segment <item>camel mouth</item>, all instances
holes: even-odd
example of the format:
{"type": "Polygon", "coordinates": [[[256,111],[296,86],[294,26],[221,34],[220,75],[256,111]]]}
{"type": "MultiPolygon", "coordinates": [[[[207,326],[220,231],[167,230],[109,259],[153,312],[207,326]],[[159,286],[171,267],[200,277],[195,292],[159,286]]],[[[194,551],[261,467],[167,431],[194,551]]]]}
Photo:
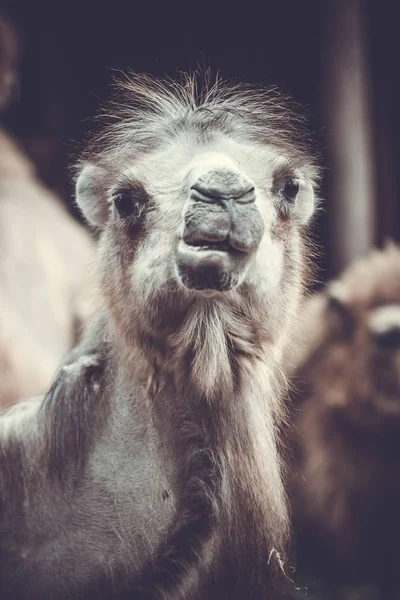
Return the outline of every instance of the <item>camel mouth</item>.
{"type": "Polygon", "coordinates": [[[230,254],[239,256],[244,254],[244,252],[233,247],[231,243],[227,240],[223,241],[216,241],[212,242],[206,241],[198,241],[190,243],[184,242],[185,245],[189,251],[192,250],[196,252],[225,252],[230,254]]]}
{"type": "Polygon", "coordinates": [[[248,258],[247,254],[232,247],[227,241],[221,242],[205,242],[193,244],[188,244],[182,240],[178,243],[175,255],[175,261],[178,278],[186,288],[203,292],[225,292],[231,290],[241,282],[248,258]]]}

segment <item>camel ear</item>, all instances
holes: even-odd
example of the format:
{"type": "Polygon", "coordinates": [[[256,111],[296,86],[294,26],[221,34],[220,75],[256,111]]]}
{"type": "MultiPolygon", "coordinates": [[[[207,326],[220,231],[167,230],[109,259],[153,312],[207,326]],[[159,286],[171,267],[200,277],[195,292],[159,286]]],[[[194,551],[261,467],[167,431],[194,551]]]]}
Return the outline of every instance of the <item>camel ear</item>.
{"type": "Polygon", "coordinates": [[[105,170],[93,164],[85,163],[81,169],[76,180],[75,192],[76,202],[89,224],[96,228],[102,228],[108,219],[109,211],[109,205],[107,199],[107,178],[105,170]]]}
{"type": "Polygon", "coordinates": [[[310,181],[300,180],[300,187],[296,203],[298,207],[298,216],[302,225],[306,225],[311,218],[314,212],[316,202],[315,197],[314,186],[310,181]]]}

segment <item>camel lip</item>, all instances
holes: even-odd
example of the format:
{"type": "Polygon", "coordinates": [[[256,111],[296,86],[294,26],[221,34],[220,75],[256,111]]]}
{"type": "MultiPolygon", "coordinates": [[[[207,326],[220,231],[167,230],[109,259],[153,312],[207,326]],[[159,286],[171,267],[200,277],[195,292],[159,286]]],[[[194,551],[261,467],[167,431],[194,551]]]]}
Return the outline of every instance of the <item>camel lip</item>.
{"type": "Polygon", "coordinates": [[[195,243],[189,243],[181,239],[178,244],[178,251],[183,252],[190,252],[203,255],[216,253],[217,255],[225,254],[230,255],[233,257],[242,257],[248,253],[237,249],[230,244],[228,240],[212,242],[210,241],[198,241],[195,243]]]}
{"type": "Polygon", "coordinates": [[[233,289],[239,282],[248,260],[248,255],[242,252],[227,250],[212,246],[191,246],[180,240],[177,246],[175,256],[175,265],[178,278],[183,285],[189,289],[196,290],[202,293],[213,293],[217,292],[222,293],[233,289]]]}

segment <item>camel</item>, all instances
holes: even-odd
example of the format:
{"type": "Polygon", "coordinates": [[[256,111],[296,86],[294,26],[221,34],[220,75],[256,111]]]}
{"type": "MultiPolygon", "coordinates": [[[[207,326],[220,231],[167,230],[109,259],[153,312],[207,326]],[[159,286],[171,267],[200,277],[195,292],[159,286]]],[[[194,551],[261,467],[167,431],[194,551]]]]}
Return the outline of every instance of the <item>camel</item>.
{"type": "Polygon", "coordinates": [[[296,408],[293,421],[297,432],[293,439],[294,467],[290,485],[300,571],[305,575],[319,576],[333,591],[334,586],[363,584],[377,586],[385,600],[398,595],[398,539],[400,528],[398,513],[400,481],[400,446],[398,441],[400,426],[400,377],[399,362],[400,340],[400,251],[397,245],[389,244],[382,250],[374,250],[351,265],[323,291],[308,300],[303,310],[302,325],[296,335],[302,340],[291,379],[295,388],[294,403],[296,408]]]}
{"type": "Polygon", "coordinates": [[[283,597],[289,527],[278,433],[285,414],[283,398],[285,382],[280,365],[282,354],[295,326],[307,274],[307,229],[314,210],[318,171],[306,128],[288,100],[272,90],[219,81],[211,84],[189,75],[178,82],[131,74],[119,84],[118,96],[105,111],[110,120],[89,144],[77,168],[76,202],[98,237],[98,277],[101,289],[98,305],[81,342],[59,368],[48,394],[15,406],[0,417],[0,598],[40,599],[119,598],[178,600],[274,599],[283,597]]]}

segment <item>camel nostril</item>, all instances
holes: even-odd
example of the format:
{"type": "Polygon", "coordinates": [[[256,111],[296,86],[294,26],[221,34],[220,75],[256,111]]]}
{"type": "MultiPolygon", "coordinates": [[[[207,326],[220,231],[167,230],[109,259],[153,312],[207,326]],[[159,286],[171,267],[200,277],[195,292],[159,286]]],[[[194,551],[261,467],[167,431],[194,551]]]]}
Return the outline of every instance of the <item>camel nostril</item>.
{"type": "Polygon", "coordinates": [[[197,174],[197,176],[192,182],[190,190],[191,199],[208,203],[222,203],[225,201],[232,201],[244,204],[255,202],[256,194],[253,183],[250,178],[236,169],[223,167],[218,168],[210,169],[197,174]]]}
{"type": "Polygon", "coordinates": [[[243,204],[255,202],[256,196],[254,187],[244,190],[226,190],[211,188],[207,188],[198,183],[192,186],[191,189],[190,198],[195,201],[200,201],[210,203],[219,203],[223,201],[231,200],[243,204]]]}
{"type": "Polygon", "coordinates": [[[254,187],[252,187],[252,188],[248,190],[240,195],[232,198],[236,202],[243,204],[253,203],[256,199],[256,195],[254,187]]]}
{"type": "Polygon", "coordinates": [[[198,185],[193,185],[190,190],[190,199],[196,201],[201,201],[211,203],[218,203],[221,199],[221,195],[212,190],[205,189],[198,185]]]}

